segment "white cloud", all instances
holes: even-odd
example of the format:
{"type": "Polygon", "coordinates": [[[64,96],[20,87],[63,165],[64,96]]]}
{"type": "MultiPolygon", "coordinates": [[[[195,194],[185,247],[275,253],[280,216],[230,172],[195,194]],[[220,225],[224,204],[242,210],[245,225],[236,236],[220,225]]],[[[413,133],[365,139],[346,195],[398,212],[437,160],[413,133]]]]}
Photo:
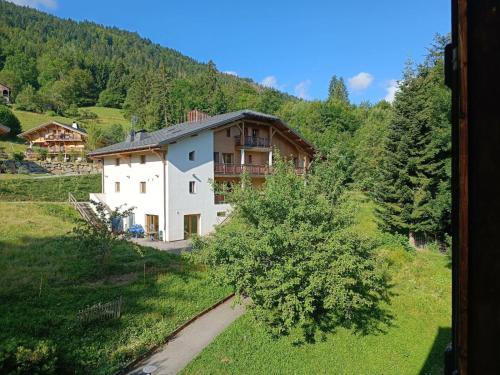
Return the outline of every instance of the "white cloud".
{"type": "Polygon", "coordinates": [[[35,8],[43,7],[53,9],[57,8],[57,0],[7,0],[15,4],[35,8]]]}
{"type": "Polygon", "coordinates": [[[307,79],[308,80],[303,81],[294,86],[295,94],[296,96],[302,99],[309,99],[309,88],[311,84],[311,80],[307,79]]]}
{"type": "Polygon", "coordinates": [[[263,85],[263,86],[277,89],[278,87],[278,82],[276,77],[272,75],[266,77],[261,81],[261,85],[263,85]]]}
{"type": "Polygon", "coordinates": [[[350,88],[354,91],[362,91],[368,88],[372,83],[374,79],[373,75],[370,74],[365,72],[360,72],[360,73],[348,79],[348,83],[350,88]]]}
{"type": "Polygon", "coordinates": [[[393,79],[392,81],[391,79],[385,89],[386,91],[386,95],[383,99],[391,103],[395,100],[394,99],[396,93],[399,89],[397,80],[393,79]]]}
{"type": "Polygon", "coordinates": [[[237,76],[238,76],[237,72],[233,71],[224,71],[223,73],[230,75],[237,76]]]}

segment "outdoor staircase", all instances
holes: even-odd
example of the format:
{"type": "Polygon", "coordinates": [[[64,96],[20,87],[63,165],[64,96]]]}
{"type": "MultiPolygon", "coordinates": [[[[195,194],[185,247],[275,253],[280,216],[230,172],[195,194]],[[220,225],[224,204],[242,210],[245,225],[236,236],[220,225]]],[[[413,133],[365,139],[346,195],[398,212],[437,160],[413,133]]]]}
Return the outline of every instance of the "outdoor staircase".
{"type": "Polygon", "coordinates": [[[98,219],[97,215],[92,206],[90,202],[78,202],[74,196],[70,193],[68,193],[68,202],[77,210],[84,220],[93,225],[98,225],[98,219]]]}

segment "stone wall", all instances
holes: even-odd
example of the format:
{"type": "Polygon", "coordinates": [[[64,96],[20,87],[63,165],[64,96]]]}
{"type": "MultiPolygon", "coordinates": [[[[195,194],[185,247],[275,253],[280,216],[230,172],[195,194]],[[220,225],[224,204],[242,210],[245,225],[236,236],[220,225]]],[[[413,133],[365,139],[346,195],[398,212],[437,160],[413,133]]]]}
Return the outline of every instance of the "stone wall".
{"type": "Polygon", "coordinates": [[[0,163],[0,173],[19,173],[40,174],[69,175],[99,173],[101,170],[101,164],[97,163],[79,162],[44,161],[28,161],[2,160],[0,163]]]}

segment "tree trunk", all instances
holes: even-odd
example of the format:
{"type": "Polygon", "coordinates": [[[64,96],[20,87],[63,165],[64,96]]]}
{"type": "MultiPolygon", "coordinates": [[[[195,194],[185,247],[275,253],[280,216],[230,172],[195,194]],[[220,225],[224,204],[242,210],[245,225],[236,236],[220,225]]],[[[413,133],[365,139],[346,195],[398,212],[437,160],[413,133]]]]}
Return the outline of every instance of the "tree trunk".
{"type": "Polygon", "coordinates": [[[415,236],[415,232],[411,231],[409,231],[409,245],[414,248],[417,249],[415,236]]]}

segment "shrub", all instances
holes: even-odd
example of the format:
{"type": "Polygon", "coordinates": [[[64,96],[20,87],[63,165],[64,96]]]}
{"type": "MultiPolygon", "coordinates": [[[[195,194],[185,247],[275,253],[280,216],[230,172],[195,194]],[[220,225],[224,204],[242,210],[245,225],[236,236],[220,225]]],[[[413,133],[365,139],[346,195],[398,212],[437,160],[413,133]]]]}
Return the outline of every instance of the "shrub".
{"type": "Polygon", "coordinates": [[[0,373],[5,374],[56,374],[57,366],[56,346],[52,342],[43,340],[32,342],[24,342],[17,340],[9,340],[0,347],[0,373]]]}
{"type": "Polygon", "coordinates": [[[100,93],[98,102],[98,106],[104,107],[121,108],[124,100],[124,96],[114,92],[108,89],[107,89],[105,90],[104,90],[100,93]]]}
{"type": "Polygon", "coordinates": [[[23,161],[25,157],[24,153],[20,152],[17,152],[13,154],[13,158],[14,160],[19,162],[23,161]]]}
{"type": "Polygon", "coordinates": [[[76,104],[71,104],[68,108],[64,110],[64,115],[68,117],[78,117],[79,115],[79,110],[76,104]]]}
{"type": "Polygon", "coordinates": [[[85,109],[81,109],[78,118],[80,120],[94,119],[98,118],[97,114],[89,110],[85,109]]]}
{"type": "Polygon", "coordinates": [[[23,88],[21,92],[17,95],[16,100],[17,109],[19,109],[33,112],[37,112],[39,113],[43,111],[43,104],[39,94],[36,91],[32,85],[28,84],[23,88]]]}
{"type": "Polygon", "coordinates": [[[21,133],[21,125],[19,120],[7,106],[3,105],[0,104],[0,123],[10,128],[10,133],[8,133],[8,136],[13,137],[21,133]]]}
{"type": "Polygon", "coordinates": [[[352,327],[362,332],[369,332],[385,315],[380,303],[387,298],[387,287],[385,270],[380,266],[371,241],[360,234],[354,227],[354,211],[347,195],[336,189],[344,177],[333,175],[335,163],[321,168],[304,183],[304,178],[295,174],[293,165],[277,159],[274,165],[274,174],[269,176],[261,188],[252,187],[248,176],[243,176],[241,185],[235,184],[232,191],[219,191],[225,187],[216,185],[216,191],[225,194],[234,207],[231,214],[232,220],[226,225],[217,227],[215,233],[208,238],[198,238],[194,240],[195,258],[199,258],[213,270],[213,275],[219,282],[232,286],[237,295],[248,295],[252,301],[250,311],[256,319],[265,323],[270,332],[277,335],[287,335],[299,328],[307,340],[313,340],[317,331],[329,331],[339,327],[352,327]]]}

